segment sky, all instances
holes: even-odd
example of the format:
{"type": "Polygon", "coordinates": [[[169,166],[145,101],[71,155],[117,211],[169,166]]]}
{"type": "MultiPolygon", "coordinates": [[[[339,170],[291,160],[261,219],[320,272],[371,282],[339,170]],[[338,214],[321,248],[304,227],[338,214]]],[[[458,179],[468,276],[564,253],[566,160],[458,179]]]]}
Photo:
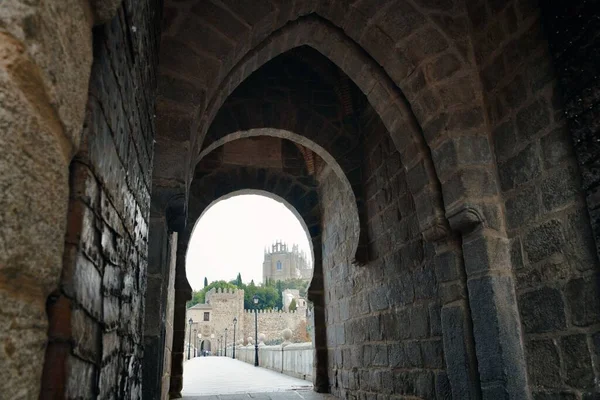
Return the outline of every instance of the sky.
{"type": "Polygon", "coordinates": [[[252,278],[256,284],[262,281],[262,264],[264,257],[264,248],[279,240],[289,244],[298,244],[300,249],[306,251],[312,266],[312,257],[307,236],[296,216],[283,204],[267,197],[256,195],[239,195],[218,202],[208,209],[196,224],[189,245],[186,261],[186,269],[188,280],[194,290],[200,290],[204,285],[204,277],[208,278],[209,283],[216,280],[233,280],[240,273],[244,282],[248,284],[252,278]]]}

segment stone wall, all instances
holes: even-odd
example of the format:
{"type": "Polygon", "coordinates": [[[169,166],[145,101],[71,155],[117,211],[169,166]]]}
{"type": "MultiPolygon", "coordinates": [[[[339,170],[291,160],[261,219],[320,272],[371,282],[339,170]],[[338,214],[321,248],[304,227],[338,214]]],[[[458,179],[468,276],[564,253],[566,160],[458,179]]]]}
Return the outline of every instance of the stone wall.
{"type": "Polygon", "coordinates": [[[58,2],[32,2],[25,0],[11,0],[0,3],[0,179],[0,326],[0,392],[4,398],[38,398],[48,331],[46,300],[57,287],[61,274],[69,195],[69,164],[79,145],[87,97],[87,88],[92,60],[92,29],[94,17],[87,1],[69,0],[58,2]]]}
{"type": "Polygon", "coordinates": [[[600,220],[598,216],[600,205],[598,194],[600,178],[597,166],[600,155],[600,143],[597,139],[599,134],[598,118],[600,106],[600,90],[597,77],[597,67],[600,55],[600,38],[598,34],[598,10],[594,1],[562,1],[541,4],[544,31],[547,36],[554,63],[554,72],[556,73],[561,96],[564,103],[564,115],[567,122],[582,176],[582,186],[585,192],[597,249],[600,249],[600,220]]]}
{"type": "MultiPolygon", "coordinates": [[[[598,295],[598,261],[585,202],[581,176],[583,171],[584,189],[588,188],[585,170],[579,171],[565,117],[574,109],[566,108],[557,84],[556,74],[568,66],[553,64],[538,8],[525,2],[509,1],[496,4],[491,1],[469,10],[474,33],[473,46],[481,77],[505,212],[506,231],[511,241],[511,259],[522,326],[525,342],[529,383],[534,396],[577,396],[599,390],[595,383],[600,371],[594,370],[593,361],[596,351],[592,345],[599,328],[595,327],[600,317],[600,303],[598,295]]],[[[562,36],[561,27],[549,28],[553,37],[562,36]]],[[[571,93],[571,104],[578,104],[577,94],[571,93]]],[[[578,18],[576,26],[586,26],[578,18]]]]}
{"type": "MultiPolygon", "coordinates": [[[[297,311],[288,312],[268,310],[258,310],[257,316],[258,328],[258,335],[265,334],[265,341],[283,339],[282,332],[284,329],[289,328],[294,332],[302,320],[306,322],[306,308],[298,308],[297,311]]],[[[243,335],[240,339],[247,343],[247,338],[251,337],[255,340],[255,318],[253,310],[244,310],[243,319],[243,335]]]]}
{"type": "Polygon", "coordinates": [[[450,394],[444,359],[437,281],[432,260],[432,249],[421,240],[413,197],[408,192],[407,179],[398,154],[384,127],[372,121],[366,145],[365,188],[369,244],[369,263],[364,266],[353,265],[347,247],[347,239],[343,225],[345,211],[349,206],[341,195],[339,179],[331,173],[321,178],[320,186],[325,230],[323,237],[323,250],[330,384],[332,394],[343,398],[381,393],[430,398],[447,398],[450,394]]]}
{"type": "Polygon", "coordinates": [[[46,356],[41,398],[107,398],[142,399],[141,371],[143,353],[144,296],[146,289],[149,217],[154,131],[155,68],[159,36],[160,3],[154,0],[136,1],[123,1],[116,15],[106,24],[95,29],[93,37],[94,56],[81,146],[70,167],[70,198],[61,283],[48,300],[48,312],[50,321],[49,340],[46,356]]]}
{"type": "Polygon", "coordinates": [[[171,358],[173,337],[174,288],[177,242],[177,234],[169,231],[164,217],[151,216],[147,275],[146,279],[147,285],[145,302],[143,378],[142,385],[144,399],[165,399],[169,387],[171,358]]]}

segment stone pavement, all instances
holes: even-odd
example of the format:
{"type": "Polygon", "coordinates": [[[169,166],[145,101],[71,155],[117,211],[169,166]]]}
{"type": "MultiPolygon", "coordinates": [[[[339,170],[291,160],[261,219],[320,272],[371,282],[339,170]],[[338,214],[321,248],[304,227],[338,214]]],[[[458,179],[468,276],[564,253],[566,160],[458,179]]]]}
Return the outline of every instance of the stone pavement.
{"type": "Polygon", "coordinates": [[[304,390],[297,390],[273,392],[257,393],[231,394],[198,396],[185,396],[184,394],[183,400],[337,400],[333,395],[317,393],[311,390],[304,390]]]}
{"type": "Polygon", "coordinates": [[[196,357],[184,363],[183,389],[182,393],[185,399],[189,400],[206,399],[216,399],[239,400],[253,398],[264,400],[272,399],[299,400],[305,399],[310,400],[324,399],[332,396],[318,394],[312,391],[312,383],[307,381],[288,376],[283,374],[226,357],[196,357]]]}

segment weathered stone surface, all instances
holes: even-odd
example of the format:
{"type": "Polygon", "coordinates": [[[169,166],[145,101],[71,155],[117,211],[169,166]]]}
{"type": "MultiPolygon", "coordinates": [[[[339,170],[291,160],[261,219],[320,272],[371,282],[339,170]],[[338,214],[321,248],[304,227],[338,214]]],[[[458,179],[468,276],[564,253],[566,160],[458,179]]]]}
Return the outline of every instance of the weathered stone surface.
{"type": "Polygon", "coordinates": [[[542,100],[538,100],[522,109],[517,115],[516,122],[519,132],[520,137],[524,140],[529,140],[541,130],[548,126],[550,117],[547,104],[542,100]]]}
{"type": "Polygon", "coordinates": [[[525,375],[526,371],[524,355],[520,337],[521,333],[516,313],[517,305],[514,296],[512,278],[505,276],[482,276],[484,277],[468,280],[469,296],[473,321],[473,331],[475,342],[479,373],[483,391],[487,390],[491,393],[503,393],[507,396],[517,398],[527,396],[527,388],[525,375]],[[509,374],[504,384],[503,378],[504,374],[509,374]],[[504,366],[511,366],[510,371],[504,366]]]}
{"type": "Polygon", "coordinates": [[[46,298],[56,287],[59,278],[65,228],[68,190],[68,164],[74,148],[78,144],[86,96],[91,58],[91,26],[84,13],[83,3],[77,1],[54,4],[24,3],[20,1],[8,1],[0,6],[0,52],[2,60],[0,64],[0,124],[4,127],[0,136],[0,170],[2,177],[3,196],[0,200],[0,235],[3,239],[0,248],[0,298],[8,305],[0,320],[0,342],[6,343],[7,350],[3,357],[6,372],[0,384],[0,390],[8,397],[23,396],[37,398],[39,390],[46,333],[46,317],[43,312],[46,298]],[[12,352],[13,347],[32,350],[31,359],[21,352],[12,352]],[[10,305],[9,298],[19,299],[21,305],[15,309],[10,305]],[[28,288],[26,296],[18,294],[24,286],[28,288]],[[9,326],[21,326],[14,335],[9,326]],[[68,49],[61,44],[68,41],[72,44],[68,49]]]}
{"type": "Polygon", "coordinates": [[[531,263],[537,262],[561,250],[563,241],[562,225],[560,221],[552,219],[530,230],[525,237],[523,243],[523,247],[528,258],[531,263]]]}
{"type": "Polygon", "coordinates": [[[532,333],[539,333],[562,329],[566,327],[566,320],[564,311],[565,307],[561,294],[558,290],[550,288],[543,288],[536,291],[528,292],[519,297],[519,305],[521,312],[522,321],[525,332],[532,333]]]}
{"type": "Polygon", "coordinates": [[[455,306],[450,307],[444,307],[442,310],[442,326],[443,334],[445,363],[448,370],[448,380],[450,381],[453,397],[466,399],[477,398],[478,384],[475,377],[476,373],[475,366],[473,362],[474,356],[474,349],[470,348],[467,315],[465,307],[455,306]]]}
{"type": "Polygon", "coordinates": [[[578,326],[587,326],[597,322],[599,318],[597,309],[600,303],[599,283],[597,275],[586,278],[581,278],[570,281],[566,287],[566,297],[570,312],[572,324],[578,326]]]}
{"type": "Polygon", "coordinates": [[[463,244],[463,249],[466,260],[465,268],[468,275],[471,276],[478,273],[496,270],[499,271],[508,270],[510,267],[510,258],[509,241],[505,238],[474,235],[476,236],[465,240],[463,244]]]}
{"type": "Polygon", "coordinates": [[[560,361],[558,348],[552,340],[533,340],[526,343],[526,348],[529,378],[532,384],[536,386],[549,387],[559,387],[561,383],[560,370],[560,361]]]}
{"type": "Polygon", "coordinates": [[[498,166],[501,187],[503,191],[507,191],[516,187],[539,176],[541,172],[540,159],[539,159],[537,146],[531,144],[517,154],[498,166]]]}
{"type": "Polygon", "coordinates": [[[566,383],[572,387],[586,388],[592,386],[593,374],[592,367],[590,363],[590,356],[588,348],[586,335],[580,334],[562,337],[560,341],[561,352],[564,360],[566,376],[566,383]]]}
{"type": "MultiPolygon", "coordinates": [[[[476,3],[439,0],[376,2],[262,1],[253,6],[229,1],[190,5],[185,2],[130,1],[42,3],[6,0],[0,13],[0,120],[5,128],[0,136],[0,186],[7,193],[0,202],[0,296],[3,306],[0,333],[0,358],[9,368],[0,370],[0,391],[11,397],[36,397],[46,331],[44,311],[48,294],[49,336],[47,363],[43,387],[47,397],[141,398],[166,397],[166,381],[174,398],[181,391],[185,305],[190,289],[179,261],[176,276],[165,277],[167,261],[147,238],[157,228],[148,218],[164,215],[162,192],[171,190],[182,198],[178,231],[214,200],[237,189],[268,190],[292,204],[304,220],[315,249],[317,274],[309,295],[315,306],[315,387],[343,398],[383,400],[389,397],[452,398],[592,398],[597,378],[589,351],[597,353],[598,291],[596,279],[598,224],[598,97],[594,79],[597,64],[595,11],[588,2],[563,11],[561,4],[493,1],[476,3]],[[265,151],[225,154],[223,148],[242,138],[240,131],[266,129],[245,138],[278,135],[302,155],[274,163],[265,151]],[[159,368],[153,378],[161,391],[140,383],[143,343],[159,368]],[[144,339],[144,296],[148,289],[160,298],[147,297],[146,315],[159,321],[145,332],[165,341],[144,339]],[[157,132],[154,126],[157,74],[160,80],[157,132]],[[75,163],[68,167],[83,131],[84,141],[75,163]],[[478,230],[491,234],[486,239],[463,236],[478,230]],[[92,74],[92,24],[107,21],[95,28],[92,74]],[[225,167],[223,161],[260,165],[225,167]],[[72,199],[67,212],[70,170],[72,199]]],[[[188,230],[176,257],[183,260],[190,234],[188,230]]]]}

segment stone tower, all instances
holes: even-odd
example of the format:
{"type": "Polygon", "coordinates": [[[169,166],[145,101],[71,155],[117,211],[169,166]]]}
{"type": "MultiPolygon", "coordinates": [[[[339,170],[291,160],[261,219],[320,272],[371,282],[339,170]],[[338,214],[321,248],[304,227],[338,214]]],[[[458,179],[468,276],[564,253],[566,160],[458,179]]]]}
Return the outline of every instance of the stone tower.
{"type": "Polygon", "coordinates": [[[263,282],[270,280],[279,280],[283,281],[287,280],[296,279],[310,280],[312,277],[312,268],[307,260],[306,254],[300,250],[297,244],[292,245],[291,251],[288,244],[278,241],[272,245],[270,249],[265,248],[263,267],[263,282]]]}

